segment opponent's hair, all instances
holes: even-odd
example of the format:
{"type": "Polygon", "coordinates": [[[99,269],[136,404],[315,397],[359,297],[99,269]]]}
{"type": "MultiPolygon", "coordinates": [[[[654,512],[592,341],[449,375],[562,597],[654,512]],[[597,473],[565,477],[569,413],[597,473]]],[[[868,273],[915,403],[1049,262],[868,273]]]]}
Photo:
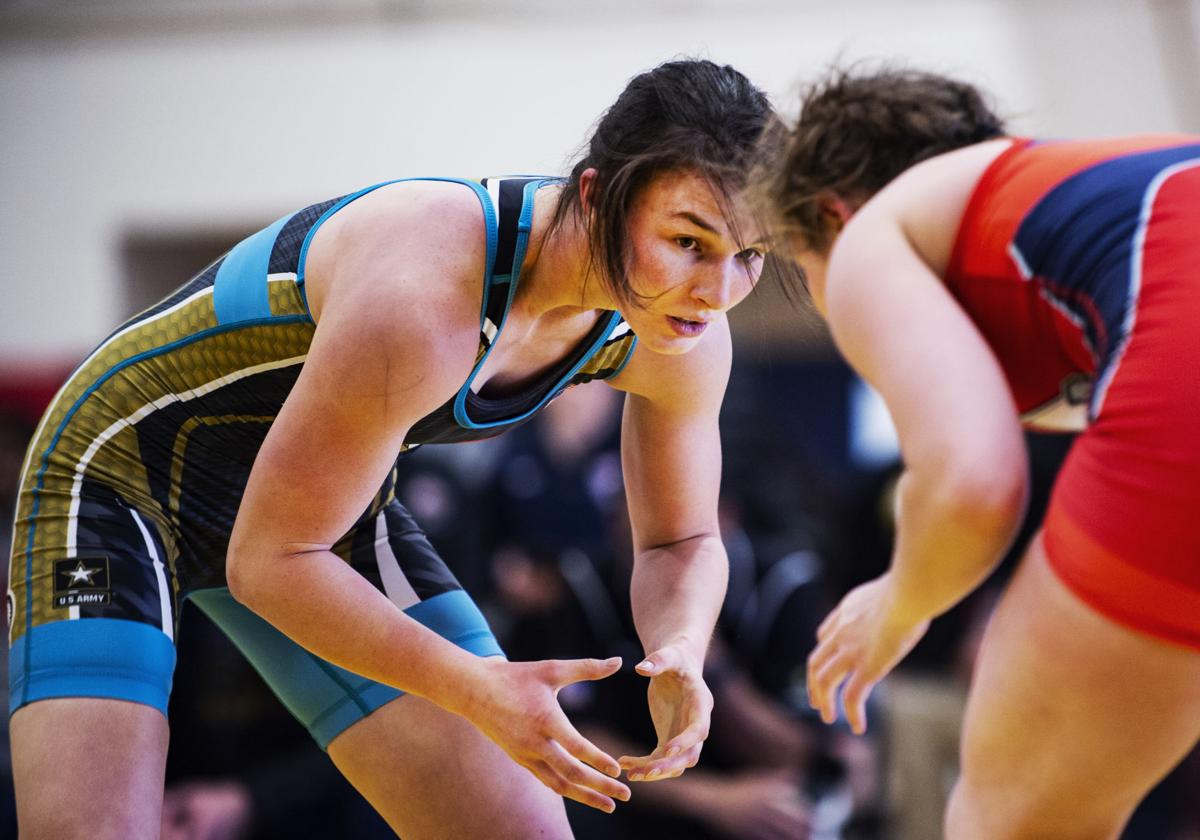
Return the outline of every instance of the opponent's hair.
{"type": "Polygon", "coordinates": [[[699,59],[669,61],[633,78],[612,106],[602,115],[584,152],[568,176],[550,230],[556,231],[570,215],[577,215],[585,225],[589,242],[589,269],[594,269],[619,301],[630,304],[641,298],[630,284],[627,270],[629,253],[626,219],[639,193],[656,175],[670,171],[693,171],[708,181],[732,230],[732,200],[744,188],[760,134],[773,113],[767,96],[734,68],[699,59]],[[580,178],[589,167],[597,170],[586,211],[581,205],[580,178]]]}
{"type": "Polygon", "coordinates": [[[909,167],[940,154],[1006,134],[1004,122],[994,112],[981,91],[970,84],[937,74],[889,67],[868,72],[835,68],[803,91],[799,120],[791,128],[776,118],[764,132],[748,195],[777,235],[798,236],[804,246],[824,252],[832,245],[833,232],[822,217],[820,199],[832,196],[860,205],[909,167]]]}

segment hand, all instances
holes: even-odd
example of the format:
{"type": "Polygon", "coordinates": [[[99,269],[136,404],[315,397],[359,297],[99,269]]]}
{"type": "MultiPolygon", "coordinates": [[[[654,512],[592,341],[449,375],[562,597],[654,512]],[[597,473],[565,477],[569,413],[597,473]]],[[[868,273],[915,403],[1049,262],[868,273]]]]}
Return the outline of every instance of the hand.
{"type": "Polygon", "coordinates": [[[810,706],[819,711],[824,722],[833,723],[837,717],[838,688],[845,682],[842,703],[848,724],[857,735],[866,731],[865,705],[871,690],[915,645],[928,629],[929,620],[905,615],[897,606],[888,573],[849,592],[821,625],[817,631],[818,644],[808,659],[807,683],[810,706]]]}
{"type": "Polygon", "coordinates": [[[723,835],[738,840],[797,840],[809,837],[812,828],[810,805],[800,791],[796,780],[790,772],[775,772],[766,773],[750,773],[723,780],[710,791],[701,816],[723,835]]]}
{"type": "Polygon", "coordinates": [[[624,756],[618,760],[630,781],[652,781],[676,777],[697,763],[704,740],[708,737],[713,698],[702,677],[702,664],[683,645],[666,645],[648,656],[634,670],[651,678],[648,693],[649,707],[658,738],[657,748],[649,755],[641,757],[624,756]]]}
{"type": "Polygon", "coordinates": [[[519,764],[529,770],[545,785],[560,795],[609,813],[616,809],[614,799],[629,801],[630,789],[617,779],[621,769],[616,761],[582,736],[567,719],[556,699],[558,691],[566,685],[585,680],[598,680],[612,675],[620,668],[620,657],[611,659],[549,660],[534,662],[511,662],[498,658],[479,659],[478,680],[468,691],[464,708],[452,709],[469,720],[519,764]]]}
{"type": "Polygon", "coordinates": [[[239,783],[232,781],[188,782],[171,788],[164,793],[161,826],[161,840],[234,840],[248,836],[251,814],[251,801],[248,791],[239,783]]]}

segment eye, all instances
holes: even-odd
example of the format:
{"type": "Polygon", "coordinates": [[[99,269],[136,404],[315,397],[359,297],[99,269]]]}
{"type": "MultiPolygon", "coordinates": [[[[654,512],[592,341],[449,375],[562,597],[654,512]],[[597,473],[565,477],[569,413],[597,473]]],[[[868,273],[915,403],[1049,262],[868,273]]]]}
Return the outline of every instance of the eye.
{"type": "Polygon", "coordinates": [[[764,257],[764,251],[758,248],[748,248],[738,253],[736,258],[747,264],[752,264],[760,260],[764,257]]]}
{"type": "Polygon", "coordinates": [[[687,236],[677,236],[674,241],[681,249],[689,251],[698,251],[700,247],[699,240],[693,237],[687,236]]]}

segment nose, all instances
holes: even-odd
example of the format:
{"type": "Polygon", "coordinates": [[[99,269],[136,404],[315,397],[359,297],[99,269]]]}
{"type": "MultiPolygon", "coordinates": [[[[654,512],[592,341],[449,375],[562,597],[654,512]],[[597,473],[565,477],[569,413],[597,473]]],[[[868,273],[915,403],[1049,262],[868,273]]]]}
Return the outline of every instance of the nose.
{"type": "Polygon", "coordinates": [[[710,310],[725,312],[741,301],[752,288],[752,279],[749,275],[746,265],[733,256],[715,265],[710,266],[698,280],[693,290],[693,297],[710,310]]]}

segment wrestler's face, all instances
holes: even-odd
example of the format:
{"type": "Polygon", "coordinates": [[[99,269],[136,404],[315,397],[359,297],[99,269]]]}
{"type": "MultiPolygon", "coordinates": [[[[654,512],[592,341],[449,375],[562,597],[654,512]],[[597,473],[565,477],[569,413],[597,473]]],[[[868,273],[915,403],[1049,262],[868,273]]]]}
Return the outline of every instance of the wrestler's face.
{"type": "Polygon", "coordinates": [[[732,218],[722,207],[709,183],[700,175],[689,171],[672,171],[659,174],[636,195],[627,222],[629,245],[628,274],[633,296],[620,310],[641,344],[658,353],[681,354],[695,346],[711,323],[746,297],[760,276],[765,250],[763,233],[751,215],[735,203],[732,218]]]}

